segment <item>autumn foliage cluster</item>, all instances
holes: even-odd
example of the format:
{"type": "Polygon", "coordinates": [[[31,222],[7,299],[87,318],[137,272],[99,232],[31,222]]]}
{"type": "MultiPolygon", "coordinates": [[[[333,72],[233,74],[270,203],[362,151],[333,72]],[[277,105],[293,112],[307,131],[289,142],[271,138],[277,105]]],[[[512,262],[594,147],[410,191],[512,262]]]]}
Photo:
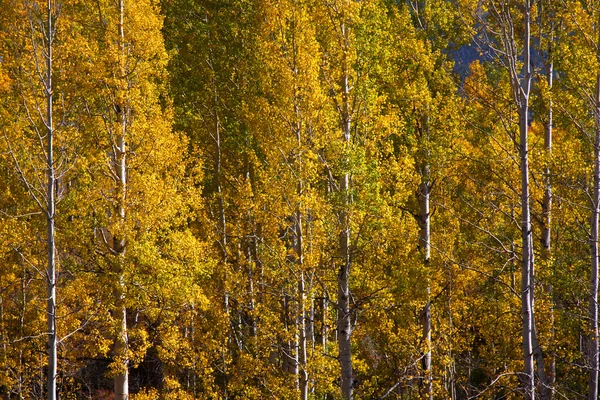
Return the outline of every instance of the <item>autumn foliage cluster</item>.
{"type": "Polygon", "coordinates": [[[600,202],[600,2],[589,0],[63,0],[36,1],[7,0],[0,10],[0,397],[42,399],[443,399],[598,398],[598,225],[600,202]]]}

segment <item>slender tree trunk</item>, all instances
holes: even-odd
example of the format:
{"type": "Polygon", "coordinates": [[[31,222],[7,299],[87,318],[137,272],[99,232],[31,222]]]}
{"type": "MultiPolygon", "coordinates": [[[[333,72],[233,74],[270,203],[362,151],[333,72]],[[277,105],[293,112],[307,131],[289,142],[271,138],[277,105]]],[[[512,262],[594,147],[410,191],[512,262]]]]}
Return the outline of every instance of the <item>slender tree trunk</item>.
{"type": "Polygon", "coordinates": [[[422,117],[420,124],[420,146],[417,163],[418,168],[418,172],[421,177],[421,182],[417,193],[419,208],[418,214],[419,236],[419,247],[422,257],[423,266],[427,276],[427,287],[426,289],[427,301],[421,312],[420,320],[422,327],[422,342],[424,346],[422,364],[423,386],[425,397],[433,400],[431,341],[431,313],[430,290],[430,265],[431,247],[430,210],[430,195],[432,187],[429,162],[430,156],[428,145],[430,139],[429,124],[429,116],[427,112],[422,117]]]}
{"type": "MultiPolygon", "coordinates": [[[[297,263],[299,270],[298,295],[298,314],[299,336],[298,351],[299,373],[298,380],[301,400],[308,400],[308,381],[307,358],[307,337],[306,314],[306,296],[304,266],[304,252],[303,243],[304,239],[302,225],[302,219],[301,204],[299,204],[296,211],[295,222],[297,263]]],[[[302,194],[301,166],[300,135],[300,128],[299,126],[297,135],[298,141],[298,169],[297,173],[299,178],[297,193],[300,198],[302,194]]]]}
{"type": "Polygon", "coordinates": [[[329,333],[327,321],[328,311],[329,306],[328,305],[329,302],[325,292],[320,300],[321,300],[321,314],[320,316],[321,320],[320,341],[323,351],[325,351],[327,344],[327,338],[329,333]]]}
{"type": "Polygon", "coordinates": [[[299,346],[298,350],[299,372],[299,382],[300,396],[301,400],[308,400],[308,384],[307,353],[306,317],[305,306],[306,301],[305,280],[304,272],[302,270],[300,274],[298,291],[299,291],[300,310],[299,315],[299,346]]]}
{"type": "Polygon", "coordinates": [[[533,239],[531,236],[530,241],[530,268],[529,272],[531,289],[529,293],[532,314],[531,318],[532,328],[531,335],[533,356],[537,367],[538,385],[540,388],[540,397],[545,400],[549,394],[547,390],[548,386],[545,370],[545,366],[542,349],[539,343],[535,319],[535,315],[533,311],[535,308],[535,297],[534,293],[535,281],[535,267],[533,247],[533,239]]]}
{"type": "Polygon", "coordinates": [[[55,170],[53,154],[53,137],[54,133],[53,120],[53,97],[52,68],[54,29],[52,22],[52,1],[48,0],[47,7],[47,77],[46,87],[47,107],[47,172],[48,176],[47,187],[47,249],[48,253],[47,280],[48,295],[47,308],[48,348],[48,358],[47,395],[48,400],[56,399],[57,352],[56,311],[56,300],[55,229],[55,170]]]}
{"type": "Polygon", "coordinates": [[[533,289],[533,282],[531,282],[531,253],[532,246],[530,245],[531,237],[531,229],[529,199],[529,189],[527,136],[527,108],[525,107],[521,112],[520,136],[521,140],[520,149],[522,184],[521,200],[522,204],[522,271],[521,298],[522,302],[523,334],[524,373],[525,393],[526,399],[533,400],[535,396],[534,391],[534,378],[533,367],[534,367],[532,338],[533,332],[533,312],[530,293],[533,289]]]}
{"type": "MultiPolygon", "coordinates": [[[[298,376],[298,359],[297,348],[296,332],[298,324],[297,318],[291,318],[290,315],[297,317],[294,311],[290,310],[290,304],[291,296],[286,293],[284,288],[283,299],[283,317],[284,327],[287,332],[294,328],[294,340],[288,338],[283,344],[283,370],[286,372],[298,376]]],[[[298,381],[296,381],[296,385],[298,388],[298,381]]]]}
{"type": "Polygon", "coordinates": [[[530,0],[525,0],[524,5],[524,17],[525,21],[523,65],[524,76],[520,81],[519,125],[520,141],[519,147],[521,178],[521,212],[522,222],[521,226],[522,236],[522,279],[521,283],[523,352],[524,364],[524,376],[523,380],[526,400],[531,400],[535,398],[533,337],[534,333],[534,318],[533,299],[534,295],[533,250],[529,193],[528,129],[529,97],[532,77],[530,56],[531,56],[530,42],[531,34],[531,24],[530,17],[531,7],[530,0]]]}
{"type": "MultiPolygon", "coordinates": [[[[551,221],[552,199],[552,187],[549,163],[552,153],[553,114],[553,110],[552,99],[550,99],[547,117],[548,119],[545,126],[544,148],[548,162],[544,168],[544,196],[542,206],[542,232],[541,236],[542,254],[544,261],[548,261],[551,256],[551,221]]],[[[553,81],[553,62],[550,58],[547,73],[547,79],[550,91],[552,89],[553,81]]]]}
{"type": "MultiPolygon", "coordinates": [[[[228,325],[232,330],[228,335],[227,348],[223,347],[221,356],[223,367],[224,375],[223,384],[224,398],[228,399],[228,373],[227,368],[226,353],[232,341],[232,337],[237,343],[231,324],[230,305],[228,281],[228,259],[229,261],[227,222],[225,208],[225,203],[223,190],[222,154],[223,153],[222,146],[221,127],[219,113],[219,93],[217,85],[216,72],[214,68],[215,59],[212,52],[209,48],[209,64],[213,74],[211,82],[212,86],[213,94],[212,98],[213,102],[214,132],[215,149],[213,162],[215,186],[218,206],[218,236],[217,243],[220,249],[223,272],[223,280],[222,284],[223,298],[223,305],[228,325]]],[[[209,31],[209,39],[212,40],[209,31]]]]}
{"type": "MultiPolygon", "coordinates": [[[[119,373],[114,377],[114,383],[115,399],[126,400],[129,398],[128,386],[128,345],[127,322],[127,314],[125,302],[124,264],[125,250],[125,243],[124,239],[115,237],[114,242],[114,250],[117,254],[117,271],[119,281],[115,290],[115,302],[114,317],[119,323],[118,333],[115,342],[114,350],[116,358],[121,365],[119,369],[119,373]]],[[[116,172],[119,182],[119,200],[118,213],[123,222],[125,218],[125,200],[127,179],[126,172],[126,146],[125,142],[126,120],[124,114],[126,109],[122,106],[120,118],[122,131],[117,138],[117,147],[116,172]]]]}
{"type": "MultiPolygon", "coordinates": [[[[294,131],[296,138],[296,167],[297,187],[296,191],[299,201],[296,207],[295,213],[296,259],[299,272],[298,293],[298,324],[299,332],[298,355],[299,371],[298,382],[301,400],[308,400],[308,388],[307,349],[306,298],[305,282],[304,247],[303,220],[302,207],[303,185],[302,135],[302,118],[299,105],[298,106],[299,99],[297,96],[299,89],[296,81],[294,84],[294,104],[295,124],[294,131]]],[[[296,45],[295,34],[292,34],[293,63],[295,79],[299,80],[298,73],[297,57],[298,49],[296,45]]],[[[296,20],[292,26],[296,29],[296,20]]]]}
{"type": "MultiPolygon", "coordinates": [[[[341,261],[338,276],[338,297],[337,330],[339,357],[341,372],[341,390],[342,398],[349,400],[353,398],[353,385],[351,343],[352,328],[349,299],[350,295],[349,283],[351,262],[350,239],[350,218],[348,209],[350,202],[350,172],[345,171],[340,180],[340,189],[342,201],[342,210],[339,215],[339,220],[341,231],[339,235],[339,247],[341,261]]],[[[348,62],[346,58],[348,43],[348,33],[346,24],[341,25],[345,49],[342,64],[342,77],[341,81],[342,97],[342,116],[341,114],[343,139],[347,153],[351,145],[351,117],[349,93],[349,79],[348,62]]]]}
{"type": "MultiPolygon", "coordinates": [[[[129,399],[128,382],[128,366],[129,362],[128,354],[127,312],[125,302],[124,264],[125,250],[125,239],[121,237],[114,237],[114,250],[118,257],[117,264],[119,281],[115,290],[115,302],[114,317],[119,323],[114,349],[115,357],[120,364],[119,371],[114,378],[115,400],[125,400],[129,399]]],[[[117,117],[120,127],[120,131],[117,137],[115,160],[115,170],[118,181],[117,190],[117,214],[123,224],[126,217],[125,202],[127,187],[126,154],[126,139],[128,106],[124,97],[117,109],[117,117]]],[[[119,33],[120,71],[121,77],[125,80],[126,74],[124,23],[124,0],[119,0],[119,22],[118,29],[119,33]]],[[[121,88],[123,92],[127,88],[121,88]]]]}
{"type": "MultiPolygon", "coordinates": [[[[349,304],[349,283],[350,261],[350,229],[348,225],[348,216],[347,212],[342,212],[340,216],[340,222],[342,226],[342,231],[339,238],[340,244],[340,256],[342,260],[338,276],[338,311],[337,320],[339,359],[341,368],[341,383],[342,397],[345,399],[352,399],[353,390],[352,379],[351,333],[352,333],[349,304]]],[[[347,172],[342,179],[341,189],[347,192],[349,178],[347,172]]]]}
{"type": "MultiPolygon", "coordinates": [[[[544,195],[542,205],[542,232],[541,236],[542,252],[542,259],[546,268],[550,268],[552,263],[551,252],[552,192],[551,172],[549,166],[552,153],[553,111],[552,99],[550,97],[548,108],[547,120],[545,127],[544,148],[546,153],[547,163],[544,169],[544,195]]],[[[550,363],[548,373],[542,381],[541,395],[542,399],[552,399],[554,395],[555,371],[554,328],[554,298],[552,281],[546,287],[546,291],[551,300],[550,318],[551,330],[551,346],[550,363]]],[[[551,92],[553,83],[553,74],[552,43],[550,43],[549,56],[547,71],[547,81],[551,92]]],[[[538,356],[538,370],[543,367],[538,356]]]]}
{"type": "MultiPolygon", "coordinates": [[[[598,317],[598,269],[599,265],[598,254],[598,226],[600,214],[600,72],[597,76],[595,119],[596,117],[596,128],[594,146],[594,175],[593,179],[594,183],[592,202],[591,229],[590,245],[591,249],[591,263],[590,286],[589,309],[590,330],[591,334],[589,346],[589,355],[588,355],[590,366],[588,400],[596,400],[598,396],[598,377],[599,347],[598,342],[599,338],[598,317]]],[[[600,63],[600,52],[598,58],[600,63]]]]}
{"type": "MultiPolygon", "coordinates": [[[[423,258],[424,267],[428,270],[430,258],[430,195],[431,185],[429,181],[429,166],[425,163],[422,167],[422,181],[418,192],[419,204],[419,220],[420,234],[419,245],[423,258]]],[[[425,397],[433,400],[432,384],[431,361],[431,310],[429,277],[427,285],[427,302],[421,313],[422,335],[422,340],[424,344],[424,348],[422,364],[425,397]]]]}
{"type": "Polygon", "coordinates": [[[228,259],[227,244],[227,235],[226,220],[224,200],[224,196],[222,186],[222,142],[218,106],[219,98],[217,88],[216,78],[213,76],[213,97],[214,119],[214,128],[215,152],[214,159],[215,183],[218,201],[219,222],[221,255],[223,263],[226,264],[228,259]]]}

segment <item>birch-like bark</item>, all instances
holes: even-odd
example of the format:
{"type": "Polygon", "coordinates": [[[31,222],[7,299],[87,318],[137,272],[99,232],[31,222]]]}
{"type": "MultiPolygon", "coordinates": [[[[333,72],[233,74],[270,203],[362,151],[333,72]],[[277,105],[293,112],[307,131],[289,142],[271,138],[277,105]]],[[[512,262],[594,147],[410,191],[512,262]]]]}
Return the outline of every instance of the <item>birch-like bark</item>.
{"type": "MultiPolygon", "coordinates": [[[[212,85],[213,83],[213,97],[214,119],[214,130],[215,150],[214,159],[215,181],[217,195],[218,199],[220,240],[222,262],[226,265],[228,259],[227,244],[227,237],[226,220],[224,200],[224,196],[222,186],[222,141],[218,108],[219,98],[216,79],[213,75],[212,85]]],[[[211,66],[213,61],[211,58],[211,66]]]]}
{"type": "MultiPolygon", "coordinates": [[[[552,100],[550,98],[548,108],[547,121],[545,125],[544,148],[548,162],[544,168],[544,196],[542,204],[542,231],[541,235],[542,253],[542,257],[545,261],[549,261],[551,254],[551,221],[552,199],[552,192],[551,173],[549,163],[552,153],[553,114],[553,107],[552,100]]],[[[550,49],[550,57],[547,69],[547,81],[549,86],[549,90],[552,90],[553,82],[553,63],[550,49]]]]}
{"type": "MultiPolygon", "coordinates": [[[[544,146],[547,160],[543,175],[544,189],[544,195],[542,205],[542,230],[541,237],[542,251],[541,253],[544,264],[547,268],[551,268],[551,249],[552,198],[553,200],[550,163],[552,152],[553,116],[553,107],[552,98],[550,98],[548,106],[547,119],[545,126],[544,146]]],[[[554,397],[555,371],[554,328],[554,307],[552,306],[550,310],[551,338],[551,355],[549,365],[548,375],[542,379],[541,398],[550,400],[554,397]]],[[[551,36],[548,53],[547,76],[547,80],[550,92],[552,90],[553,80],[552,36],[551,36]]],[[[554,306],[553,284],[549,283],[546,287],[546,291],[550,297],[554,306]]],[[[538,370],[543,367],[543,358],[541,358],[542,364],[538,356],[538,370]]]]}
{"type": "MultiPolygon", "coordinates": [[[[425,163],[422,167],[423,171],[421,171],[422,179],[418,192],[419,208],[419,224],[420,230],[419,245],[423,259],[423,264],[426,269],[429,269],[430,254],[430,196],[431,186],[428,175],[429,166],[425,163]]],[[[431,400],[433,397],[432,387],[431,358],[431,312],[430,291],[429,279],[428,277],[427,290],[427,302],[421,312],[422,338],[424,349],[422,363],[424,390],[425,396],[431,400]]]]}
{"type": "Polygon", "coordinates": [[[329,333],[327,320],[328,314],[328,306],[329,302],[325,292],[320,299],[321,303],[320,308],[321,313],[320,316],[321,321],[320,338],[320,344],[322,349],[326,349],[327,343],[327,338],[329,333]]]}
{"type": "MultiPolygon", "coordinates": [[[[349,299],[350,295],[349,283],[351,263],[350,236],[350,218],[348,209],[350,202],[350,174],[346,170],[340,178],[340,191],[342,202],[342,209],[338,216],[340,227],[339,241],[340,263],[338,279],[337,338],[341,371],[341,390],[342,398],[349,400],[353,398],[353,387],[351,341],[352,330],[349,299]]],[[[345,165],[347,165],[348,152],[351,144],[351,126],[352,120],[351,115],[349,79],[349,69],[347,57],[348,47],[348,29],[344,21],[341,25],[342,37],[344,41],[344,49],[342,63],[342,75],[341,79],[342,101],[341,117],[343,140],[346,150],[345,165]]]]}
{"type": "Polygon", "coordinates": [[[522,307],[522,335],[523,345],[525,398],[531,400],[535,398],[533,347],[533,306],[532,302],[533,294],[532,254],[533,248],[531,226],[529,192],[528,130],[529,98],[532,75],[530,57],[531,53],[530,46],[531,29],[530,14],[531,8],[530,1],[526,0],[524,9],[525,25],[523,57],[524,55],[524,76],[520,83],[519,131],[520,135],[519,151],[520,155],[521,189],[522,271],[521,293],[522,307]]]}
{"type": "MultiPolygon", "coordinates": [[[[519,150],[521,181],[521,234],[522,238],[521,255],[521,303],[522,325],[522,344],[524,365],[522,379],[524,398],[528,400],[535,400],[534,352],[541,352],[535,336],[534,315],[534,266],[530,203],[528,144],[528,131],[529,101],[532,78],[531,53],[531,0],[524,0],[520,8],[523,13],[523,49],[521,55],[517,54],[514,33],[513,19],[506,5],[502,6],[501,10],[497,11],[497,16],[501,25],[506,61],[509,69],[511,85],[514,101],[518,108],[519,118],[519,150]],[[519,60],[522,56],[523,63],[521,69],[522,73],[518,73],[519,67],[519,60]]],[[[544,360],[540,356],[537,360],[544,360]]]]}
{"type": "Polygon", "coordinates": [[[427,287],[426,289],[427,301],[421,312],[420,320],[422,327],[422,342],[424,346],[422,362],[422,380],[424,392],[424,396],[431,400],[433,399],[432,375],[431,338],[431,308],[430,295],[429,268],[431,252],[430,204],[430,195],[432,187],[430,172],[428,143],[430,139],[429,124],[429,117],[426,112],[421,119],[420,128],[420,147],[417,160],[418,172],[421,177],[421,182],[417,191],[418,202],[419,206],[418,218],[419,232],[419,247],[422,258],[423,266],[427,276],[427,287]]]}
{"type": "Polygon", "coordinates": [[[53,152],[53,137],[54,133],[53,118],[53,86],[52,79],[53,43],[55,30],[52,21],[52,0],[47,1],[47,53],[46,57],[47,69],[46,83],[47,111],[46,119],[47,133],[47,236],[48,263],[47,268],[47,287],[48,291],[47,310],[48,344],[48,358],[47,393],[48,400],[56,399],[57,352],[56,311],[56,270],[55,257],[56,253],[55,246],[55,170],[53,152]]]}
{"type": "MultiPolygon", "coordinates": [[[[304,251],[303,244],[304,240],[302,224],[303,215],[301,211],[302,203],[297,206],[295,218],[296,250],[297,264],[299,269],[298,296],[298,326],[299,332],[298,355],[299,371],[298,381],[301,400],[308,400],[308,380],[307,357],[307,338],[306,315],[306,299],[304,265],[304,251]]],[[[298,150],[297,161],[298,165],[297,174],[299,178],[297,188],[297,194],[299,198],[302,196],[303,186],[302,177],[301,140],[301,126],[299,121],[296,129],[298,150]]],[[[296,117],[299,118],[299,113],[298,106],[295,104],[296,117]]]]}
{"type": "Polygon", "coordinates": [[[299,382],[300,396],[301,400],[308,400],[308,384],[307,355],[306,315],[305,308],[306,301],[305,280],[305,276],[302,270],[300,273],[298,289],[299,295],[300,306],[299,315],[299,345],[298,350],[299,376],[298,378],[299,382]]]}
{"type": "MultiPolygon", "coordinates": [[[[297,318],[291,318],[290,315],[296,316],[294,312],[290,310],[290,296],[284,292],[283,295],[283,319],[285,331],[289,332],[292,328],[294,331],[294,336],[293,340],[289,338],[283,342],[283,370],[286,372],[296,376],[298,375],[298,361],[296,333],[297,325],[298,325],[297,318]]],[[[295,384],[299,384],[297,380],[295,384]]]]}
{"type": "MultiPolygon", "coordinates": [[[[539,371],[543,370],[543,359],[540,347],[535,334],[534,317],[534,252],[532,239],[529,178],[528,137],[529,99],[532,79],[531,50],[531,20],[532,0],[525,0],[515,5],[523,14],[523,51],[518,54],[514,23],[508,3],[489,2],[491,11],[499,24],[499,39],[503,45],[503,49],[497,53],[503,58],[509,74],[514,103],[518,107],[519,121],[519,139],[518,143],[520,163],[521,183],[521,234],[522,238],[521,249],[521,303],[522,325],[522,343],[524,366],[521,377],[525,399],[531,400],[535,398],[534,352],[538,361],[539,371]]],[[[497,34],[491,30],[492,34],[497,34]]]]}
{"type": "MultiPolygon", "coordinates": [[[[599,267],[598,252],[598,226],[600,214],[600,73],[598,73],[597,80],[595,102],[595,110],[596,128],[594,144],[594,174],[593,179],[594,183],[592,200],[591,229],[590,245],[591,255],[590,291],[589,300],[589,316],[591,337],[589,342],[589,355],[588,355],[590,366],[588,400],[596,400],[598,396],[598,377],[599,347],[598,342],[599,338],[598,317],[598,271],[599,267]]],[[[598,61],[600,64],[600,49],[598,55],[598,61]]]]}
{"type": "MultiPolygon", "coordinates": [[[[129,399],[128,382],[128,348],[127,315],[125,301],[124,267],[125,247],[125,241],[123,237],[115,237],[113,246],[117,257],[117,270],[118,280],[115,290],[115,306],[113,312],[114,317],[119,323],[114,345],[114,352],[117,362],[121,364],[114,378],[114,384],[115,400],[125,400],[129,399]]],[[[117,120],[120,131],[117,136],[116,151],[114,157],[114,166],[117,179],[117,214],[123,224],[126,215],[125,204],[127,182],[126,159],[126,140],[128,107],[123,98],[123,103],[117,106],[117,120]]],[[[125,57],[124,16],[124,0],[119,0],[119,19],[118,30],[119,36],[120,72],[121,76],[124,80],[126,76],[125,57]]]]}
{"type": "MultiPolygon", "coordinates": [[[[215,190],[216,190],[218,206],[218,224],[219,238],[217,241],[221,251],[221,256],[222,268],[224,268],[222,285],[223,295],[223,305],[227,320],[229,325],[231,320],[229,301],[228,274],[228,258],[229,260],[228,245],[227,220],[226,217],[222,179],[222,147],[221,124],[219,114],[219,93],[217,84],[216,73],[214,68],[215,60],[211,49],[209,49],[209,57],[208,62],[213,74],[212,81],[212,98],[213,102],[214,132],[215,150],[213,162],[214,168],[215,190]]],[[[222,348],[222,363],[224,371],[223,387],[224,393],[224,397],[228,399],[228,378],[226,356],[226,349],[222,348]]],[[[231,332],[228,337],[228,344],[232,342],[232,336],[235,336],[235,332],[231,332]]],[[[209,38],[212,39],[209,32],[209,38]]]]}

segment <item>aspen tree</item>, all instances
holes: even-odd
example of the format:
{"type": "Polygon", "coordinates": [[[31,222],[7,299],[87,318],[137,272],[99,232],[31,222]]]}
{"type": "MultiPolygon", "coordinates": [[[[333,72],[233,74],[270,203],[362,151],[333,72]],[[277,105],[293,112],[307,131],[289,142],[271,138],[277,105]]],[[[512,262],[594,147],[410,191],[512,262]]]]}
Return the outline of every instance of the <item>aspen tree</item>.
{"type": "Polygon", "coordinates": [[[328,76],[336,105],[341,130],[340,135],[341,139],[340,143],[342,156],[341,164],[344,165],[337,182],[340,204],[337,217],[339,229],[338,238],[339,263],[337,277],[337,335],[340,369],[340,385],[342,398],[349,400],[353,398],[354,385],[353,379],[351,341],[352,331],[350,300],[350,276],[352,259],[351,250],[351,218],[350,213],[351,195],[349,161],[349,157],[352,146],[352,131],[355,114],[353,99],[355,95],[351,88],[353,76],[352,61],[354,38],[354,28],[353,23],[356,16],[358,5],[351,1],[343,0],[328,5],[327,11],[332,25],[330,28],[334,36],[334,42],[333,46],[337,46],[338,65],[332,73],[333,76],[328,76]]]}
{"type": "MultiPolygon", "coordinates": [[[[530,201],[530,182],[528,138],[531,88],[533,76],[531,28],[535,1],[525,0],[514,9],[508,2],[498,2],[492,1],[484,4],[490,14],[480,20],[487,33],[495,38],[501,44],[501,48],[496,55],[502,66],[508,70],[512,99],[518,111],[519,121],[518,127],[519,139],[515,142],[519,150],[521,183],[520,192],[521,214],[521,289],[522,337],[524,367],[523,374],[524,395],[528,399],[535,399],[535,386],[534,357],[540,350],[535,330],[534,307],[534,261],[530,201]],[[517,37],[515,28],[520,23],[518,32],[522,32],[522,38],[517,37]]],[[[483,46],[489,46],[493,53],[495,49],[490,41],[483,46]]],[[[539,363],[544,359],[536,356],[539,363]]]]}
{"type": "MultiPolygon", "coordinates": [[[[45,217],[46,223],[45,245],[46,249],[44,280],[47,288],[46,303],[46,314],[47,328],[44,334],[47,338],[47,366],[46,395],[49,400],[57,398],[57,344],[57,274],[55,221],[56,213],[56,179],[58,168],[55,162],[54,145],[56,138],[56,125],[54,121],[54,98],[55,92],[53,63],[55,59],[56,25],[58,20],[60,5],[53,1],[49,0],[43,3],[24,4],[19,11],[19,5],[14,5],[17,9],[14,15],[18,17],[25,16],[26,20],[26,39],[20,43],[25,45],[25,54],[6,54],[7,58],[24,61],[22,66],[13,65],[13,79],[16,84],[15,90],[20,93],[23,106],[19,111],[24,114],[17,116],[28,122],[23,128],[23,138],[9,137],[5,130],[4,135],[7,142],[7,149],[11,156],[18,179],[24,184],[27,192],[45,217]],[[27,151],[37,155],[45,166],[36,165],[34,161],[21,158],[20,148],[30,145],[27,151]],[[36,176],[39,170],[45,171],[45,186],[40,176],[36,176]],[[34,140],[28,140],[27,130],[37,136],[34,140]]],[[[35,260],[24,260],[32,265],[35,260]]],[[[18,39],[19,33],[12,37],[18,39]]]]}
{"type": "MultiPolygon", "coordinates": [[[[165,84],[167,57],[160,31],[162,22],[157,5],[149,1],[132,2],[122,0],[116,3],[100,2],[90,7],[80,6],[80,19],[90,15],[92,23],[79,30],[86,45],[81,48],[80,73],[75,78],[82,91],[82,100],[86,106],[78,122],[88,138],[85,146],[86,176],[95,183],[86,185],[87,201],[78,205],[81,222],[88,230],[84,246],[93,249],[86,260],[102,272],[96,276],[97,282],[110,296],[102,295],[98,302],[107,311],[93,324],[99,343],[96,354],[111,358],[110,369],[115,395],[123,400],[130,396],[129,369],[137,367],[152,349],[153,354],[166,352],[163,365],[171,367],[175,351],[167,352],[160,342],[167,343],[179,335],[162,325],[160,321],[173,318],[177,312],[171,309],[171,304],[179,304],[182,311],[197,306],[202,297],[195,285],[189,285],[189,275],[201,275],[203,266],[197,259],[205,250],[202,243],[191,238],[186,219],[196,220],[198,208],[194,167],[184,158],[188,143],[171,130],[172,114],[165,84]],[[178,246],[184,246],[189,250],[183,252],[178,246]]],[[[165,385],[175,385],[171,376],[165,376],[165,385]]],[[[166,368],[160,372],[166,375],[172,373],[166,368]]]]}
{"type": "Polygon", "coordinates": [[[276,185],[265,185],[266,199],[273,199],[268,207],[279,214],[282,226],[289,225],[290,239],[286,245],[293,253],[286,265],[293,277],[285,286],[289,287],[284,295],[284,314],[282,318],[287,324],[288,338],[292,335],[292,341],[288,340],[283,349],[283,369],[297,376],[300,399],[308,399],[310,379],[315,386],[314,378],[308,372],[313,369],[309,362],[310,350],[314,337],[311,333],[314,322],[311,316],[313,287],[316,274],[320,274],[315,265],[315,259],[321,239],[313,221],[320,216],[318,207],[319,195],[316,190],[318,172],[316,152],[322,141],[323,125],[319,118],[326,102],[320,86],[318,65],[320,53],[317,45],[313,23],[308,14],[313,2],[305,1],[288,2],[260,3],[266,19],[258,34],[271,40],[256,42],[265,71],[260,74],[265,78],[259,81],[264,98],[260,98],[251,114],[252,125],[255,129],[268,165],[274,166],[265,169],[263,177],[266,181],[281,182],[276,185]]]}
{"type": "Polygon", "coordinates": [[[359,381],[353,372],[352,335],[358,316],[361,300],[351,289],[352,266],[355,261],[364,262],[367,258],[357,257],[352,251],[375,232],[368,229],[371,213],[377,214],[378,194],[376,178],[369,175],[370,167],[377,164],[377,147],[378,131],[375,127],[380,115],[380,106],[383,101],[378,85],[379,63],[385,60],[388,54],[388,19],[383,2],[373,1],[360,3],[344,0],[330,3],[318,10],[316,17],[329,23],[319,27],[317,35],[323,54],[322,74],[323,84],[329,95],[330,101],[337,124],[337,133],[331,127],[329,152],[323,159],[335,168],[329,170],[329,184],[335,199],[337,251],[336,279],[337,285],[337,335],[340,370],[340,384],[342,398],[350,399],[359,381]],[[351,235],[354,228],[358,229],[355,236],[351,235]],[[353,221],[353,215],[360,218],[353,221]],[[367,227],[367,233],[360,230],[367,227]]]}
{"type": "Polygon", "coordinates": [[[53,43],[55,35],[55,30],[53,26],[53,18],[52,1],[48,0],[47,7],[47,31],[46,70],[47,80],[45,84],[47,95],[46,123],[47,129],[47,163],[48,175],[47,204],[46,208],[48,231],[47,235],[48,249],[48,270],[47,274],[48,284],[48,305],[47,309],[48,319],[48,332],[49,336],[48,343],[49,360],[48,365],[48,399],[52,400],[56,398],[57,352],[56,315],[56,272],[55,223],[56,204],[55,199],[55,170],[53,148],[54,125],[53,120],[53,90],[52,77],[53,43]]]}
{"type": "MultiPolygon", "coordinates": [[[[544,192],[541,207],[541,236],[540,238],[542,267],[548,270],[545,275],[554,278],[551,269],[555,269],[552,248],[552,212],[553,196],[551,164],[552,160],[554,113],[554,107],[552,94],[554,82],[554,63],[555,33],[558,23],[556,15],[556,7],[550,2],[540,1],[540,17],[539,40],[540,51],[544,54],[543,58],[545,81],[537,86],[544,86],[542,97],[546,97],[544,103],[541,120],[544,126],[544,148],[545,164],[543,168],[543,180],[544,192]]],[[[547,376],[545,371],[540,370],[545,366],[541,352],[536,355],[537,359],[538,373],[540,377],[540,395],[542,399],[551,399],[554,395],[554,385],[556,374],[556,357],[554,345],[555,317],[554,306],[553,282],[546,282],[544,286],[545,292],[550,298],[551,307],[549,311],[551,336],[550,341],[550,356],[547,376]]]]}
{"type": "Polygon", "coordinates": [[[581,133],[589,155],[587,172],[589,185],[584,194],[589,202],[589,230],[585,233],[588,235],[590,262],[588,301],[588,325],[586,349],[584,349],[584,357],[589,369],[587,395],[588,399],[596,399],[598,395],[598,371],[600,359],[599,340],[598,303],[599,255],[598,251],[600,207],[600,33],[597,24],[600,14],[597,4],[581,2],[569,2],[564,4],[561,13],[565,25],[572,34],[560,38],[565,40],[560,44],[559,51],[562,57],[557,62],[568,72],[564,75],[565,83],[560,82],[563,89],[561,96],[564,112],[573,126],[581,133]],[[573,68],[580,69],[586,73],[572,73],[573,68]],[[585,109],[583,114],[579,108],[585,109]]]}

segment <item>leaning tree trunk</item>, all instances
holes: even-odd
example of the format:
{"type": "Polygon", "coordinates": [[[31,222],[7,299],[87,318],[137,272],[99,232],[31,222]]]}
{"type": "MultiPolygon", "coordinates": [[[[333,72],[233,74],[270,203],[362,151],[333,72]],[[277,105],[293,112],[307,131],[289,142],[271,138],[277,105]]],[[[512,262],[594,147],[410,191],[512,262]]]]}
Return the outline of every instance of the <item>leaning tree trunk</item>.
{"type": "Polygon", "coordinates": [[[46,42],[47,46],[46,63],[47,72],[45,87],[46,85],[47,111],[46,120],[47,132],[47,172],[48,176],[47,183],[47,254],[47,287],[48,291],[47,310],[48,344],[48,356],[47,395],[48,400],[56,399],[57,352],[56,311],[56,272],[55,257],[56,253],[55,246],[55,169],[53,155],[53,137],[54,133],[53,118],[52,57],[53,43],[55,31],[52,22],[52,1],[48,0],[47,7],[47,35],[46,42]]]}

